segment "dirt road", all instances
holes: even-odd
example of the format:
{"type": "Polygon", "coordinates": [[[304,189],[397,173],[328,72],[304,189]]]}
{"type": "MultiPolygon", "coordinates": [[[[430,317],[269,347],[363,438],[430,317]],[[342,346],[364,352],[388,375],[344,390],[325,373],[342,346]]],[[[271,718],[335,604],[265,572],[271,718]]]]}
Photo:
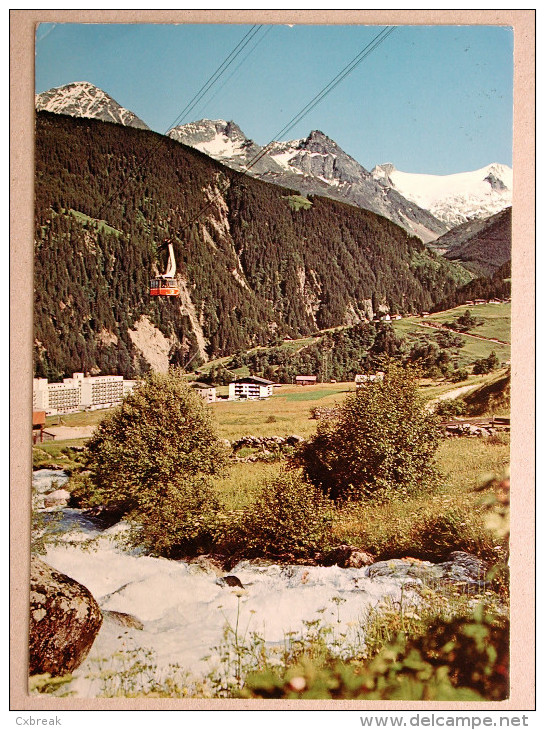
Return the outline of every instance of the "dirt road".
{"type": "Polygon", "coordinates": [[[63,440],[83,438],[89,438],[94,433],[95,426],[82,426],[78,427],[56,426],[52,426],[44,429],[55,436],[55,440],[63,440]]]}

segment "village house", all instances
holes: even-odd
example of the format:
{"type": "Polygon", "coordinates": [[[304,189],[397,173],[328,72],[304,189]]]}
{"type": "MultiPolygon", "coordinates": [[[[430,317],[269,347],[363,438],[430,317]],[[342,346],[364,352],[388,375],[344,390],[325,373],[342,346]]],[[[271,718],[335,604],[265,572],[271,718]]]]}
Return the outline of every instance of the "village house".
{"type": "Polygon", "coordinates": [[[243,400],[262,399],[267,398],[273,394],[274,382],[255,376],[249,376],[237,380],[229,384],[229,400],[243,400]]]}
{"type": "Polygon", "coordinates": [[[363,387],[366,383],[373,382],[376,380],[383,380],[385,375],[384,371],[378,371],[377,373],[369,374],[356,374],[355,379],[356,389],[363,387]]]}
{"type": "Polygon", "coordinates": [[[216,402],[217,399],[216,388],[205,383],[199,382],[192,382],[191,386],[205,401],[209,403],[216,402]]]}
{"type": "Polygon", "coordinates": [[[295,377],[295,384],[303,386],[308,385],[312,385],[316,384],[317,380],[317,376],[313,375],[300,375],[295,377]]]}

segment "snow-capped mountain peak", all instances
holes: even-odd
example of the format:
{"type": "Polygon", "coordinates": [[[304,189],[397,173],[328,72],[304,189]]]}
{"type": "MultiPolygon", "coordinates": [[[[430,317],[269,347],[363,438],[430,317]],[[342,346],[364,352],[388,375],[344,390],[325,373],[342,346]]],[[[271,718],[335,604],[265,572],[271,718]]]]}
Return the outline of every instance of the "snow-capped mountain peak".
{"type": "Polygon", "coordinates": [[[372,175],[381,185],[396,190],[407,199],[428,210],[436,217],[445,222],[451,227],[473,219],[486,218],[510,206],[512,202],[512,170],[509,166],[498,163],[493,163],[485,167],[472,171],[446,175],[435,175],[408,173],[397,170],[390,162],[373,168],[372,175]]]}
{"type": "Polygon", "coordinates": [[[246,155],[248,148],[254,144],[252,140],[248,140],[237,125],[233,121],[201,119],[203,120],[174,127],[166,135],[177,141],[197,149],[214,158],[229,158],[235,156],[246,155]]]}
{"type": "Polygon", "coordinates": [[[389,192],[375,181],[366,169],[320,130],[314,130],[305,138],[288,141],[275,141],[263,147],[248,139],[234,122],[205,119],[173,128],[168,134],[173,139],[193,147],[235,169],[243,170],[266,181],[293,188],[304,194],[317,194],[332,197],[371,210],[392,220],[424,240],[432,240],[448,228],[427,212],[404,199],[394,190],[389,192]]]}
{"type": "Polygon", "coordinates": [[[150,128],[132,112],[124,108],[105,92],[89,82],[75,82],[37,94],[35,98],[35,106],[37,111],[45,111],[77,117],[100,119],[98,120],[144,129],[150,128]]]}

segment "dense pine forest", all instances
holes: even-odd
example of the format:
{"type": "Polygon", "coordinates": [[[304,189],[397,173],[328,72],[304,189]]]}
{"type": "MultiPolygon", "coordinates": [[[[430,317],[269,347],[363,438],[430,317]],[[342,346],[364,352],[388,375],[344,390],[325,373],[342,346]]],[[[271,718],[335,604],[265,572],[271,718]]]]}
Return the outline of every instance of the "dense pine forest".
{"type": "Polygon", "coordinates": [[[490,276],[482,276],[474,279],[466,284],[461,286],[434,306],[432,311],[439,311],[452,308],[464,304],[467,300],[482,299],[490,300],[495,298],[502,299],[508,299],[511,295],[511,260],[503,264],[490,276]]]}
{"type": "Polygon", "coordinates": [[[35,255],[35,375],[55,380],[77,371],[138,376],[150,369],[150,361],[130,336],[144,318],[169,342],[169,363],[193,368],[209,358],[230,354],[258,345],[272,346],[285,337],[299,337],[327,327],[354,324],[382,309],[402,313],[432,309],[438,302],[450,297],[471,277],[462,267],[434,254],[420,241],[389,221],[370,212],[318,196],[301,202],[294,192],[244,176],[177,142],[149,131],[41,112],[36,118],[35,255]],[[157,249],[166,237],[173,240],[183,296],[176,301],[149,297],[149,278],[165,267],[164,253],[157,249]]]}

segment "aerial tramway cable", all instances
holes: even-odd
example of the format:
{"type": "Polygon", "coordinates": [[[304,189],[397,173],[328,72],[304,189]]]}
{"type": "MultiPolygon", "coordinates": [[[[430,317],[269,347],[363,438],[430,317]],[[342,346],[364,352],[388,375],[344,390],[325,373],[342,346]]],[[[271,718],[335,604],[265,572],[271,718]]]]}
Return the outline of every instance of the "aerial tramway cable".
{"type": "MultiPolygon", "coordinates": [[[[286,124],[274,137],[238,174],[239,178],[249,174],[250,169],[265,156],[273,143],[281,136],[286,134],[326,97],[347,76],[385,40],[396,28],[388,25],[380,31],[363,49],[286,124]]],[[[261,25],[254,25],[228,55],[216,70],[183,109],[169,129],[179,124],[223,75],[248,44],[256,37],[262,27],[261,25]]],[[[205,211],[209,209],[231,184],[230,180],[228,185],[209,200],[188,223],[183,226],[182,232],[186,230],[198,220],[205,211]]],[[[261,37],[254,45],[223,84],[221,89],[232,76],[237,71],[264,36],[261,37]]],[[[164,139],[166,133],[159,138],[156,145],[144,159],[139,167],[147,163],[164,139]]],[[[168,240],[169,254],[169,270],[175,261],[171,243],[168,240]]],[[[100,215],[109,206],[116,196],[114,194],[99,213],[100,215]]],[[[155,294],[164,294],[160,287],[154,287],[157,291],[153,293],[153,285],[149,292],[155,294]]],[[[167,274],[161,275],[154,282],[168,279],[167,274]]],[[[168,295],[172,296],[177,287],[173,284],[168,295]]],[[[269,28],[264,35],[269,32],[269,28]]]]}
{"type": "Polygon", "coordinates": [[[180,124],[183,120],[195,106],[227,70],[248,44],[259,32],[263,26],[260,25],[254,25],[220,65],[207,81],[188,103],[176,119],[169,127],[167,131],[180,124]]]}
{"type": "MultiPolygon", "coordinates": [[[[257,34],[262,27],[261,25],[253,25],[210,77],[201,87],[178,116],[172,125],[171,124],[163,134],[159,135],[155,144],[138,166],[132,171],[137,172],[138,168],[142,169],[145,164],[151,159],[165,139],[167,132],[174,126],[180,123],[193,107],[220,79],[248,44],[257,34]]],[[[98,212],[98,218],[100,218],[113,202],[121,193],[121,189],[111,196],[98,212]]],[[[126,193],[126,187],[122,190],[126,193]]]]}
{"type": "MultiPolygon", "coordinates": [[[[313,109],[347,76],[385,40],[396,28],[392,26],[387,26],[380,31],[326,86],[313,97],[301,111],[297,113],[253,159],[238,174],[238,179],[248,174],[250,169],[266,155],[269,148],[282,135],[286,134],[313,109]]],[[[229,182],[225,189],[219,192],[204,206],[198,212],[181,230],[184,231],[196,222],[205,211],[209,209],[224,192],[231,183],[229,182]]]]}

